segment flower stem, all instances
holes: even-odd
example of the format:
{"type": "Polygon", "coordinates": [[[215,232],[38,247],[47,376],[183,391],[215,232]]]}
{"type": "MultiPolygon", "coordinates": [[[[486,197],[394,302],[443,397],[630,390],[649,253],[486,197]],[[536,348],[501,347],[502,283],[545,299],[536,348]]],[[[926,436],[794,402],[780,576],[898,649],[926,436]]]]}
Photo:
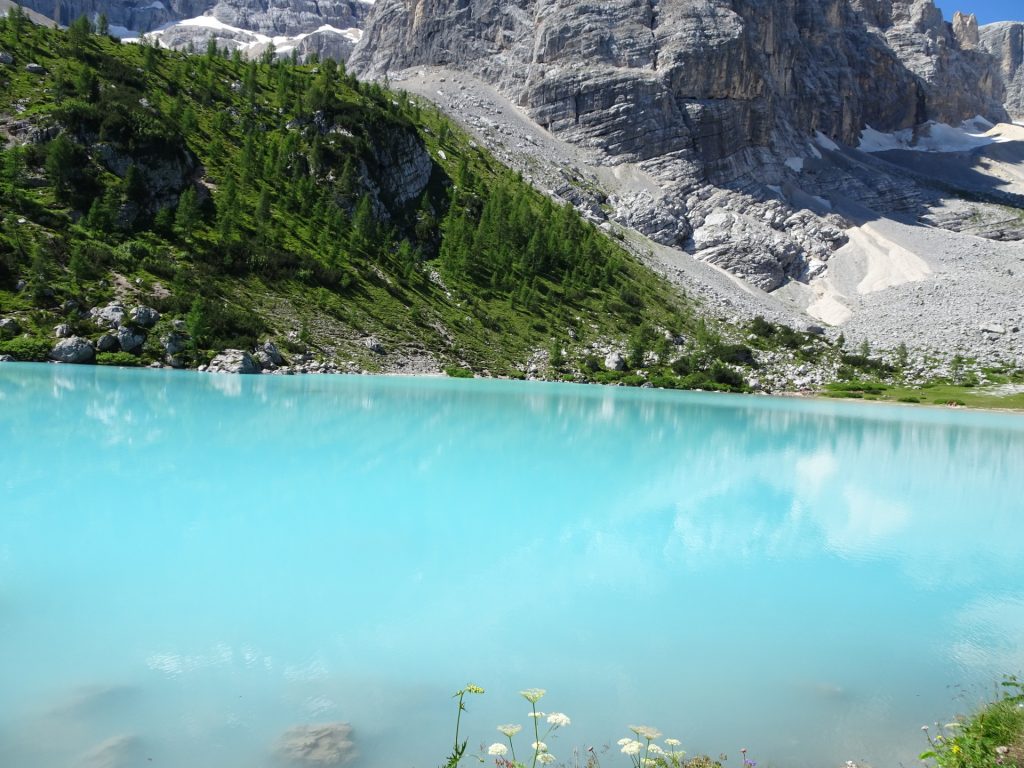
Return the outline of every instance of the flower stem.
{"type": "Polygon", "coordinates": [[[535,768],[539,752],[539,745],[540,741],[539,732],[538,718],[536,715],[536,702],[531,702],[531,704],[534,716],[532,718],[534,722],[535,732],[535,742],[538,746],[535,746],[532,764],[531,763],[531,768],[535,768]]]}
{"type": "Polygon", "coordinates": [[[459,747],[459,734],[461,717],[462,711],[464,711],[463,699],[466,691],[460,691],[458,703],[458,710],[455,733],[454,749],[457,754],[459,747]]]}

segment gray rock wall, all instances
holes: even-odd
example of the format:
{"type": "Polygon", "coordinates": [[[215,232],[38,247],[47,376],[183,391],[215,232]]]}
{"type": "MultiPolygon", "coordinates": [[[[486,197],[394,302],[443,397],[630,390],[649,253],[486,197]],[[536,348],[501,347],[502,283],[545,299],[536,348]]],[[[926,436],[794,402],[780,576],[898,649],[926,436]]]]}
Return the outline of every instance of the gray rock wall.
{"type": "Polygon", "coordinates": [[[979,37],[979,46],[994,56],[998,64],[1000,74],[1006,89],[1004,100],[1007,110],[1016,121],[1024,120],[1024,22],[1002,22],[981,27],[979,37]]]}
{"type": "Polygon", "coordinates": [[[1005,119],[1000,75],[989,53],[971,48],[971,30],[966,18],[960,28],[963,46],[930,0],[660,0],[514,0],[378,0],[349,66],[368,76],[417,65],[432,64],[460,67],[494,84],[526,108],[538,123],[576,144],[599,148],[621,161],[641,161],[669,155],[691,166],[695,176],[729,184],[759,162],[758,148],[784,153],[815,131],[853,145],[866,124],[885,131],[906,128],[929,119],[957,123],[978,113],[994,120],[1005,119]]]}

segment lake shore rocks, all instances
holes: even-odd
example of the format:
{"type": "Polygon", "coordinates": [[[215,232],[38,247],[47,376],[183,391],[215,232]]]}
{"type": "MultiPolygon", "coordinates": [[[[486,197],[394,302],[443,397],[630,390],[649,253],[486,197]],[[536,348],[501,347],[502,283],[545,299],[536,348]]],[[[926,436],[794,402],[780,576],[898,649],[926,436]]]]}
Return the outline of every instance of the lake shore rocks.
{"type": "Polygon", "coordinates": [[[54,346],[49,355],[50,359],[60,363],[79,364],[92,362],[95,357],[95,349],[91,341],[81,337],[73,336],[61,340],[54,346]]]}
{"type": "Polygon", "coordinates": [[[261,371],[253,358],[247,351],[235,349],[228,349],[215,356],[206,367],[206,372],[211,373],[256,374],[261,371]]]}

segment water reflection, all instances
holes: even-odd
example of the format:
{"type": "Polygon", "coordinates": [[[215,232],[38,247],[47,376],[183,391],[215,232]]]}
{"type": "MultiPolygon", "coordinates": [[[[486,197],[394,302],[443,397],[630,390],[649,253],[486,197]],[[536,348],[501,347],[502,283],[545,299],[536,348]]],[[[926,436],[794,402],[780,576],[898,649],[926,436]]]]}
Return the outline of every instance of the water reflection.
{"type": "Polygon", "coordinates": [[[690,751],[732,749],[738,740],[796,768],[855,759],[886,765],[917,753],[920,722],[949,715],[948,683],[984,684],[1023,665],[1024,598],[1002,585],[1024,583],[1019,547],[1024,420],[1000,415],[514,383],[320,377],[240,377],[19,365],[0,367],[0,443],[7,446],[0,533],[0,654],[20,660],[0,694],[0,764],[67,765],[68,754],[39,758],[33,735],[60,730],[79,755],[121,736],[181,765],[259,766],[269,734],[315,719],[352,721],[364,744],[362,766],[414,764],[446,750],[448,688],[474,678],[496,692],[478,705],[477,723],[504,722],[516,714],[499,695],[543,683],[574,716],[574,743],[614,741],[626,721],[684,724],[690,751]],[[131,708],[96,705],[92,715],[54,715],[54,701],[84,684],[140,691],[131,708]],[[182,732],[193,738],[192,753],[175,752],[182,732]],[[392,750],[374,764],[374,739],[392,750]]]}

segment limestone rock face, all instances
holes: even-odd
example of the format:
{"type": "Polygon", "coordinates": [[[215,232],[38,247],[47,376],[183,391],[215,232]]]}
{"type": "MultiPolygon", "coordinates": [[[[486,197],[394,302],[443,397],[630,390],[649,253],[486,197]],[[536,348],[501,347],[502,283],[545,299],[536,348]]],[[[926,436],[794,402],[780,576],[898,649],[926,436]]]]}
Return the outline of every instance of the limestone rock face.
{"type": "MultiPolygon", "coordinates": [[[[348,68],[370,78],[414,67],[437,66],[464,71],[492,86],[546,130],[597,157],[597,163],[613,167],[632,166],[657,187],[619,192],[608,198],[609,217],[663,244],[683,248],[770,291],[793,279],[804,281],[825,268],[830,254],[846,242],[846,222],[811,203],[816,214],[782,202],[784,187],[807,182],[812,195],[821,194],[832,181],[823,170],[811,178],[802,171],[822,156],[815,137],[855,148],[866,125],[883,132],[912,128],[930,120],[956,125],[979,114],[993,122],[1006,120],[1007,86],[1012,40],[1001,45],[1006,61],[1001,69],[974,17],[961,15],[948,25],[932,0],[509,0],[377,0],[348,68]]],[[[886,210],[913,210],[917,188],[882,175],[877,183],[865,178],[854,193],[864,204],[886,203],[886,210]]]]}
{"type": "Polygon", "coordinates": [[[794,138],[818,131],[853,146],[866,123],[884,131],[906,128],[929,119],[956,123],[980,113],[993,119],[1003,118],[1000,85],[988,54],[962,48],[931,0],[876,2],[864,0],[609,0],[597,3],[562,0],[519,0],[513,4],[488,0],[378,0],[349,66],[369,76],[415,65],[436,64],[463,68],[494,84],[527,109],[536,122],[577,143],[602,149],[613,157],[634,161],[672,154],[693,164],[696,174],[733,175],[730,158],[756,162],[756,149],[782,149],[794,138]]]}
{"type": "Polygon", "coordinates": [[[979,45],[996,59],[1001,77],[1005,86],[1004,101],[1007,111],[1014,120],[1024,120],[1024,22],[1001,22],[981,27],[979,35],[979,45]]]}
{"type": "Polygon", "coordinates": [[[978,47],[980,39],[978,22],[975,14],[964,14],[957,10],[954,14],[952,24],[952,31],[954,37],[962,49],[974,49],[978,47]]]}

